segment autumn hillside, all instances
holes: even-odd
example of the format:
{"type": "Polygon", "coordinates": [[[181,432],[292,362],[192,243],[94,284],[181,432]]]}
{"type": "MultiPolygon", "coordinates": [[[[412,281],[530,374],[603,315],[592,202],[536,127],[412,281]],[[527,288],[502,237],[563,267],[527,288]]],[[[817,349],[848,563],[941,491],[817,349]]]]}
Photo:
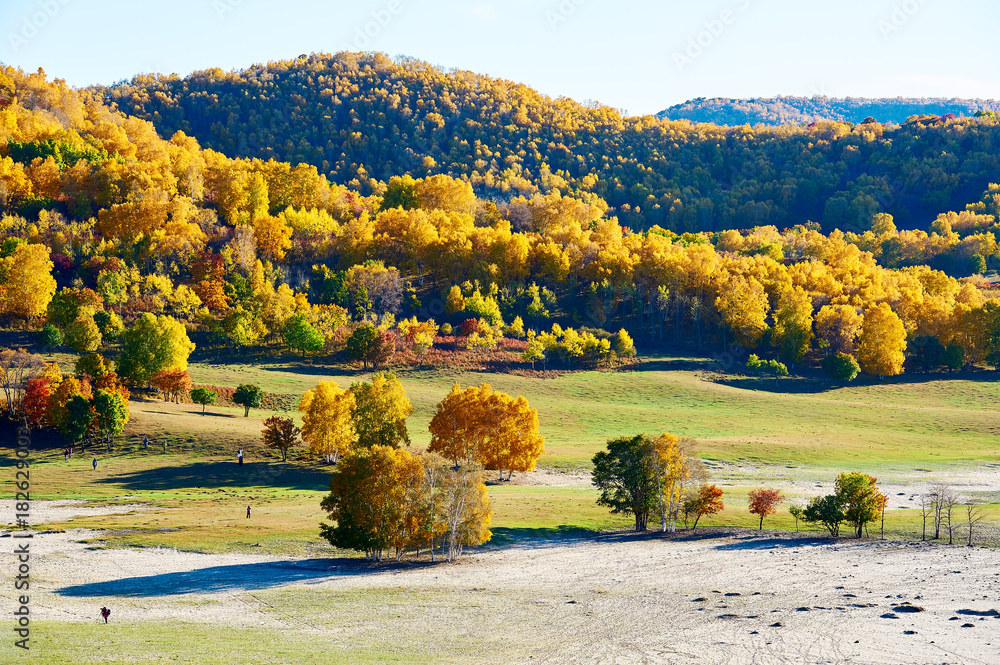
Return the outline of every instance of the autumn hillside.
{"type": "MultiPolygon", "coordinates": [[[[190,333],[203,353],[280,353],[287,350],[365,365],[454,364],[523,372],[620,366],[640,347],[679,347],[732,355],[723,369],[762,373],[785,372],[782,364],[822,366],[830,375],[850,381],[860,369],[875,377],[1000,363],[1000,315],[990,282],[979,274],[998,266],[1000,186],[990,185],[956,210],[942,212],[923,230],[900,230],[889,213],[871,214],[857,232],[823,234],[815,223],[681,234],[658,226],[636,233],[596,194],[564,195],[558,187],[497,203],[479,196],[470,182],[445,175],[368,180],[364,187],[334,183],[310,164],[230,158],[181,131],[163,139],[150,122],[112,110],[90,91],[73,91],[57,80],[8,68],[0,72],[0,180],[4,206],[0,308],[10,324],[46,329],[46,344],[107,354],[139,384],[168,366],[182,371],[192,347],[178,331],[190,333]],[[178,344],[141,368],[136,357],[155,329],[178,344]]],[[[932,131],[993,132],[989,119],[932,131]]],[[[417,68],[377,60],[386,67],[417,68]]]]}
{"type": "Polygon", "coordinates": [[[182,77],[139,76],[127,83],[97,91],[122,111],[152,121],[164,138],[181,129],[207,147],[229,155],[311,164],[330,179],[367,194],[375,190],[373,182],[408,173],[416,177],[442,173],[468,180],[480,196],[497,202],[554,190],[587,198],[595,194],[608,202],[612,213],[632,229],[646,229],[656,225],[678,232],[715,231],[772,224],[781,228],[812,220],[826,230],[864,231],[876,212],[892,213],[900,229],[926,228],[938,213],[962,207],[1000,177],[1000,128],[993,117],[948,119],[921,115],[900,126],[829,121],[806,127],[722,127],[646,117],[623,117],[613,108],[550,98],[524,85],[465,71],[445,71],[413,59],[393,60],[382,54],[319,54],[229,72],[213,69],[182,77]]]}

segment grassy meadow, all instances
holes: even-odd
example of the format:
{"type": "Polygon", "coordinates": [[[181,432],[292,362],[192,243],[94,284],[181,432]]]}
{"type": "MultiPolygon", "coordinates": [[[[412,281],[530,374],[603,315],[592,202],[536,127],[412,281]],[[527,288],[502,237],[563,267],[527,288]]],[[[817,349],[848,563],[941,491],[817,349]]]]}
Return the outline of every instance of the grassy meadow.
{"type": "MultiPolygon", "coordinates": [[[[991,372],[899,377],[887,381],[868,380],[841,387],[822,378],[752,379],[711,374],[708,359],[657,357],[645,359],[637,371],[572,373],[546,379],[422,368],[397,371],[415,409],[408,426],[416,449],[428,445],[427,425],[437,403],[455,382],[465,385],[489,382],[498,390],[525,396],[538,411],[547,449],[539,468],[567,473],[568,482],[551,485],[492,484],[495,543],[568,532],[626,527],[630,521],[595,505],[596,492],[572,473],[587,470],[591,456],[611,437],[666,431],[695,438],[714,482],[726,484],[726,511],[702,523],[756,527],[756,520],[745,512],[745,492],[764,483],[785,486],[790,499],[805,485],[829,484],[840,470],[863,470],[886,482],[909,484],[1000,463],[997,411],[1000,389],[991,372]]],[[[305,448],[292,449],[286,462],[258,445],[261,422],[270,412],[213,406],[202,416],[200,406],[137,398],[131,403],[132,421],[112,453],[96,448],[65,462],[57,438],[37,453],[32,473],[35,498],[80,499],[103,503],[144,504],[128,514],[77,518],[56,526],[106,529],[104,541],[112,545],[167,546],[203,551],[247,550],[261,552],[312,553],[329,547],[317,540],[317,526],[325,517],[318,505],[327,488],[328,468],[305,448]],[[235,463],[235,450],[242,445],[248,461],[241,470],[235,463]],[[245,522],[245,506],[254,506],[252,527],[245,522]],[[147,450],[139,444],[145,434],[153,441],[147,450]],[[89,462],[95,454],[100,464],[95,472],[89,462]]],[[[278,363],[248,364],[191,363],[189,370],[195,383],[230,386],[252,382],[273,393],[296,395],[325,379],[345,387],[369,374],[293,361],[278,363]]],[[[912,532],[919,524],[918,511],[892,511],[889,529],[912,532]]],[[[775,528],[795,528],[792,518],[784,511],[766,522],[775,528]]],[[[61,365],[72,366],[72,357],[57,357],[61,365]]],[[[996,503],[1000,497],[985,493],[982,498],[996,503]]]]}

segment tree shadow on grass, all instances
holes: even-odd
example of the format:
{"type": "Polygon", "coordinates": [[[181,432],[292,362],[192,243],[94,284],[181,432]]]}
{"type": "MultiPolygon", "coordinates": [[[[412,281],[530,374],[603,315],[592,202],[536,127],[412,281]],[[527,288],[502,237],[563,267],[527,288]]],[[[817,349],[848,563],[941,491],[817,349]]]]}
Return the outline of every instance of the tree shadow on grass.
{"type": "Polygon", "coordinates": [[[124,578],[110,581],[67,586],[56,590],[57,594],[70,597],[96,597],[107,596],[130,597],[150,597],[169,596],[193,593],[221,593],[239,591],[258,591],[292,583],[318,583],[342,577],[388,573],[404,568],[408,570],[435,564],[419,562],[373,564],[364,559],[335,558],[331,559],[314,559],[297,562],[267,562],[214,566],[187,571],[124,578]]]}
{"type": "Polygon", "coordinates": [[[713,368],[715,361],[710,358],[689,357],[659,357],[645,358],[640,358],[638,365],[638,371],[647,372],[698,371],[708,370],[713,368]]]}
{"type": "MultiPolygon", "coordinates": [[[[195,415],[200,416],[204,414],[199,410],[175,412],[149,409],[143,413],[170,416],[195,415]]],[[[206,418],[210,417],[227,418],[234,419],[238,417],[243,418],[242,414],[206,411],[204,415],[206,418]]]]}
{"type": "MultiPolygon", "coordinates": [[[[319,376],[333,378],[358,378],[380,370],[375,369],[331,364],[311,364],[289,363],[285,364],[262,365],[257,368],[267,372],[274,372],[297,375],[319,376]]],[[[380,371],[388,371],[383,367],[380,371]]]]}
{"type": "Polygon", "coordinates": [[[716,383],[744,390],[782,394],[820,394],[850,387],[885,386],[899,385],[903,386],[918,385],[943,381],[997,382],[1000,377],[996,371],[983,369],[975,369],[963,371],[923,373],[911,370],[901,375],[882,379],[873,376],[861,375],[853,381],[847,383],[829,378],[818,372],[810,371],[806,374],[781,378],[776,381],[770,377],[751,377],[739,375],[721,375],[714,379],[716,383]]]}
{"type": "Polygon", "coordinates": [[[126,489],[152,491],[204,488],[244,488],[266,486],[276,486],[294,490],[314,490],[325,491],[329,490],[330,474],[325,471],[284,464],[246,463],[241,467],[235,462],[197,462],[178,467],[161,467],[118,474],[96,480],[94,482],[120,486],[126,489]]]}

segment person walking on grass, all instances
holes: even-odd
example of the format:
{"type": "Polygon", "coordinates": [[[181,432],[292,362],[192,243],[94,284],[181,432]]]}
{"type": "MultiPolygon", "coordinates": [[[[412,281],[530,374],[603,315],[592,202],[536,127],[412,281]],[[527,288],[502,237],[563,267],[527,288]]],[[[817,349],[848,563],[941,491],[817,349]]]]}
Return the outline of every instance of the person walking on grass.
{"type": "Polygon", "coordinates": [[[92,463],[93,469],[96,471],[98,464],[96,457],[94,459],[93,457],[92,463]]]}
{"type": "Polygon", "coordinates": [[[248,520],[251,516],[251,507],[249,504],[247,507],[247,511],[246,518],[248,518],[248,520]]]}
{"type": "Polygon", "coordinates": [[[242,466],[244,461],[243,454],[243,449],[239,447],[238,452],[238,464],[241,468],[242,466]]]}
{"type": "Polygon", "coordinates": [[[111,613],[110,609],[106,607],[102,607],[100,611],[101,616],[103,619],[105,624],[107,624],[111,613]]]}

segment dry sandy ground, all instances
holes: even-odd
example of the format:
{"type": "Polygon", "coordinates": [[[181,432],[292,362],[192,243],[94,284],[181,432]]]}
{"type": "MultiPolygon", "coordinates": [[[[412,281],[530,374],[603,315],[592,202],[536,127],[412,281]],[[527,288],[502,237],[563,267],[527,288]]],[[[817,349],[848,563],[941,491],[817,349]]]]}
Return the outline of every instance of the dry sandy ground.
{"type": "MultiPolygon", "coordinates": [[[[242,554],[206,555],[164,549],[104,550],[79,542],[98,534],[78,530],[37,535],[34,539],[35,619],[92,622],[101,604],[111,605],[117,622],[172,621],[333,633],[351,642],[399,639],[399,635],[423,635],[429,646],[457,638],[487,646],[469,659],[478,663],[775,663],[1000,664],[1000,612],[1000,566],[1000,553],[993,550],[906,543],[839,541],[728,531],[673,538],[619,534],[478,551],[451,565],[401,564],[377,568],[345,559],[292,560],[242,554]]],[[[35,509],[62,517],[80,507],[35,505],[35,509]]],[[[9,566],[5,566],[0,584],[10,585],[9,566]]]]}

